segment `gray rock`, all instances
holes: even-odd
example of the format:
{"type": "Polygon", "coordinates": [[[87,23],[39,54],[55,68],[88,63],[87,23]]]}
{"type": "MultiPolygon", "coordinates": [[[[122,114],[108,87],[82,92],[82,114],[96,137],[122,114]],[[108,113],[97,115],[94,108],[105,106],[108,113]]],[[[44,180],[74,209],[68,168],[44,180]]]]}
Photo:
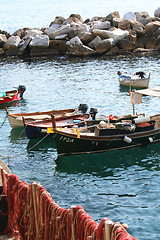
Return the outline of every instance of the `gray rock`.
{"type": "Polygon", "coordinates": [[[114,45],[115,47],[115,43],[114,39],[113,39],[109,38],[111,39],[106,39],[101,42],[100,43],[96,45],[96,51],[101,54],[106,52],[110,50],[114,45]]]}
{"type": "Polygon", "coordinates": [[[155,10],[154,15],[155,17],[159,17],[160,19],[160,6],[159,8],[155,10]]]}
{"type": "Polygon", "coordinates": [[[4,44],[7,40],[7,38],[5,34],[0,34],[0,48],[2,48],[4,44]]]}
{"type": "Polygon", "coordinates": [[[103,41],[102,40],[99,36],[96,37],[87,45],[93,49],[96,49],[96,46],[103,41]]]}
{"type": "Polygon", "coordinates": [[[11,36],[4,44],[4,49],[12,49],[17,48],[21,40],[19,36],[11,36]]]}
{"type": "Polygon", "coordinates": [[[29,45],[31,48],[34,47],[39,47],[48,48],[49,46],[49,37],[46,35],[37,35],[37,36],[33,38],[31,42],[30,41],[29,45]]]}

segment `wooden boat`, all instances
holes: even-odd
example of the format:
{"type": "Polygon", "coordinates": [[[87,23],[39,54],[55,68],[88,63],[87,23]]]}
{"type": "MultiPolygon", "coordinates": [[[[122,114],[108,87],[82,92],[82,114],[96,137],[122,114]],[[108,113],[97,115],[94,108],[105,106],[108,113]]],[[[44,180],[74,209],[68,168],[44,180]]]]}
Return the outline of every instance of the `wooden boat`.
{"type": "Polygon", "coordinates": [[[118,78],[120,85],[129,86],[127,87],[143,88],[148,88],[149,84],[150,76],[150,72],[148,76],[148,77],[141,78],[140,76],[136,75],[128,76],[122,75],[121,74],[118,78]]]}
{"type": "Polygon", "coordinates": [[[54,137],[57,149],[57,151],[59,156],[92,153],[100,153],[109,151],[127,149],[137,147],[144,147],[149,144],[160,142],[160,115],[154,115],[156,116],[148,117],[135,118],[132,120],[122,121],[118,123],[112,123],[112,125],[108,125],[102,127],[96,124],[94,131],[90,131],[90,129],[86,127],[84,128],[78,128],[76,132],[71,128],[65,128],[61,129],[57,128],[55,120],[53,115],[52,118],[53,128],[55,129],[55,133],[54,137]]]}
{"type": "Polygon", "coordinates": [[[4,92],[0,92],[0,105],[2,104],[6,104],[10,103],[14,101],[20,100],[23,96],[24,91],[25,93],[26,87],[22,85],[19,85],[18,89],[4,92]]]}
{"type": "MultiPolygon", "coordinates": [[[[50,119],[38,121],[31,122],[29,123],[25,123],[25,120],[24,122],[26,135],[29,139],[38,137],[42,137],[46,135],[48,133],[53,133],[52,130],[52,121],[50,116],[50,119]],[[48,132],[47,129],[50,129],[48,132]]],[[[61,128],[64,127],[72,127],[76,125],[77,126],[83,126],[87,120],[89,120],[91,115],[86,113],[87,114],[78,114],[67,116],[57,117],[55,118],[56,122],[56,125],[61,128]]]]}
{"type": "Polygon", "coordinates": [[[23,119],[24,117],[25,123],[26,123],[34,121],[37,121],[51,119],[51,114],[53,114],[57,117],[66,116],[72,115],[76,113],[76,108],[72,109],[54,110],[41,112],[23,113],[13,113],[13,114],[8,112],[7,108],[6,107],[6,111],[10,125],[12,128],[23,127],[24,127],[23,119]]]}

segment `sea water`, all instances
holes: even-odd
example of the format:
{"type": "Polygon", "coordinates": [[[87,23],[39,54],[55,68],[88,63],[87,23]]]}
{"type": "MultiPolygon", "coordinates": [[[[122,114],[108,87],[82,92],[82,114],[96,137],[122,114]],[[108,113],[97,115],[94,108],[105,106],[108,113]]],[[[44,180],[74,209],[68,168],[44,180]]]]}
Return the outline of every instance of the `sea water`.
{"type": "MultiPolygon", "coordinates": [[[[116,222],[129,224],[128,232],[139,240],[160,239],[159,223],[160,219],[160,193],[159,189],[160,175],[160,149],[158,145],[124,151],[118,151],[110,153],[57,158],[56,146],[52,138],[46,138],[40,143],[40,139],[28,140],[25,135],[24,129],[11,129],[4,108],[0,108],[0,153],[2,160],[8,164],[12,172],[18,175],[21,180],[30,183],[34,181],[41,183],[61,207],[68,208],[72,205],[81,205],[85,210],[95,221],[100,222],[104,216],[116,222]]],[[[23,100],[8,106],[8,111],[14,113],[23,112],[44,111],[55,109],[75,108],[81,103],[87,103],[90,108],[95,106],[98,110],[98,114],[104,113],[107,117],[111,114],[121,116],[125,114],[132,114],[133,110],[130,100],[128,89],[119,86],[117,75],[118,70],[128,74],[132,74],[137,71],[143,70],[147,74],[151,73],[150,87],[159,86],[160,61],[159,56],[148,56],[144,57],[117,57],[109,58],[105,57],[93,58],[40,57],[36,58],[25,58],[9,57],[0,59],[0,92],[12,89],[21,85],[25,85],[26,89],[23,100]]],[[[9,1],[2,3],[0,29],[12,32],[25,26],[42,27],[50,24],[56,16],[61,15],[67,17],[72,13],[79,13],[85,18],[97,15],[104,16],[116,10],[124,14],[124,10],[129,11],[152,11],[151,16],[157,7],[153,4],[149,8],[149,2],[135,4],[127,1],[115,1],[114,4],[107,1],[92,1],[77,3],[70,1],[55,2],[51,1],[13,1],[9,1]]],[[[159,98],[143,97],[141,104],[134,105],[136,112],[148,115],[159,113],[159,98]]]]}

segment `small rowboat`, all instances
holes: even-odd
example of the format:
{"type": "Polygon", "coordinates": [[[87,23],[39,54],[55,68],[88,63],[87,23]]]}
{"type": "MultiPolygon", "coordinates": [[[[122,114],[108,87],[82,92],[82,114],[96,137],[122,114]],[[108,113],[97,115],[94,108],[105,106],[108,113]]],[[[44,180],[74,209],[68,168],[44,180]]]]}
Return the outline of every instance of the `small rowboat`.
{"type": "Polygon", "coordinates": [[[21,85],[18,86],[20,87],[16,90],[13,90],[4,92],[0,92],[0,105],[2,104],[6,104],[10,103],[14,101],[20,100],[23,96],[23,92],[24,93],[26,89],[25,86],[21,85]]]}
{"type": "MultiPolygon", "coordinates": [[[[51,117],[50,115],[50,119],[40,121],[36,121],[28,123],[25,123],[25,119],[24,122],[25,130],[27,138],[31,139],[32,138],[42,137],[46,135],[48,133],[53,133],[53,130],[51,117]],[[49,132],[48,130],[49,128],[49,132]]],[[[56,122],[56,124],[59,128],[66,127],[71,127],[75,126],[79,127],[84,125],[86,122],[86,121],[90,119],[91,115],[87,113],[85,114],[79,114],[68,116],[57,117],[55,118],[56,122]]]]}
{"type": "Polygon", "coordinates": [[[148,76],[149,77],[143,78],[139,77],[141,76],[136,75],[128,76],[124,75],[120,75],[118,78],[120,85],[129,86],[129,87],[142,88],[148,88],[149,84],[150,76],[150,72],[148,76]]]}
{"type": "Polygon", "coordinates": [[[25,123],[36,121],[51,119],[51,114],[55,115],[56,117],[67,116],[75,114],[76,110],[75,108],[73,109],[55,110],[41,112],[23,113],[13,113],[13,114],[8,112],[7,108],[6,107],[6,111],[10,125],[12,128],[23,127],[24,127],[23,118],[25,121],[25,123]]]}

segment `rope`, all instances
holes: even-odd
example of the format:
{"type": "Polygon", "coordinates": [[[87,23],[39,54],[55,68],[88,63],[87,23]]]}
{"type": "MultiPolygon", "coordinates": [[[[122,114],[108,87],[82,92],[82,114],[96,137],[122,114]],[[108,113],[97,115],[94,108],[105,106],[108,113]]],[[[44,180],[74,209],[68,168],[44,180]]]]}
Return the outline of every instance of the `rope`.
{"type": "Polygon", "coordinates": [[[4,124],[7,118],[7,113],[0,127],[1,129],[4,124]]]}

